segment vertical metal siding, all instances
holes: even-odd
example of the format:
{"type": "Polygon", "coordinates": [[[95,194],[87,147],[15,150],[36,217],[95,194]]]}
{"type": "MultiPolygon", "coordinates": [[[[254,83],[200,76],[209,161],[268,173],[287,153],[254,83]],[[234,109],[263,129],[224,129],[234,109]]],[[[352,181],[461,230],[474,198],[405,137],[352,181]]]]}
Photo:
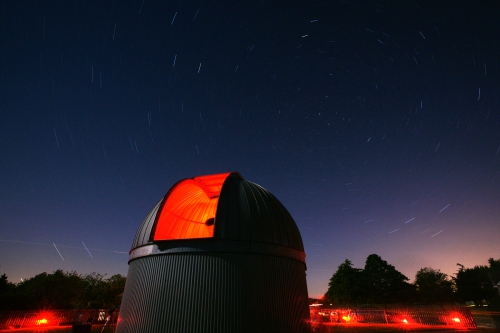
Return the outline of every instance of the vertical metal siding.
{"type": "Polygon", "coordinates": [[[249,254],[215,253],[209,254],[185,253],[144,257],[131,262],[128,275],[116,333],[167,332],[171,333],[206,332],[246,332],[250,333],[261,332],[311,332],[307,322],[309,315],[304,264],[296,260],[273,256],[249,254]]]}
{"type": "Polygon", "coordinates": [[[222,332],[235,332],[237,317],[233,314],[238,308],[238,294],[233,292],[236,278],[236,269],[221,258],[207,255],[179,254],[146,257],[131,262],[121,310],[119,323],[117,332],[222,332]]]}

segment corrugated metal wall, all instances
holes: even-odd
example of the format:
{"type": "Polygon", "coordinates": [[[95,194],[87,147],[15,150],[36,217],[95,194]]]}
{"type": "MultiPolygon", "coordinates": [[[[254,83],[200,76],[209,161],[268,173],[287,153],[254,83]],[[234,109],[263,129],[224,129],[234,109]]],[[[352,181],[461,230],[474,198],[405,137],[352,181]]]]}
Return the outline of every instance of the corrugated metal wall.
{"type": "Polygon", "coordinates": [[[168,333],[209,332],[217,333],[226,332],[282,332],[286,333],[299,332],[310,332],[305,266],[302,262],[291,259],[266,255],[219,253],[182,253],[144,257],[131,261],[117,328],[117,333],[170,332],[168,333]]]}

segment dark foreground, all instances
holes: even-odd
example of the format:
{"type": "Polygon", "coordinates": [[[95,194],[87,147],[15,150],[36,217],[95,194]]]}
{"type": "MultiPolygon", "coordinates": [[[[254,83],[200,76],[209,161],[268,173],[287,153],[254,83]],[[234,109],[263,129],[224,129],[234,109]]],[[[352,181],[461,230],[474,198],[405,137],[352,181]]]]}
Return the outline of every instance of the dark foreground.
{"type": "Polygon", "coordinates": [[[380,332],[385,333],[408,332],[429,332],[437,333],[468,332],[500,332],[500,329],[492,328],[478,328],[474,329],[458,328],[440,327],[418,326],[384,325],[352,325],[347,325],[325,326],[316,327],[314,331],[316,333],[334,333],[338,332],[353,333],[363,333],[380,332]]]}
{"type": "MultiPolygon", "coordinates": [[[[315,328],[314,333],[334,333],[338,332],[353,333],[370,333],[379,332],[386,333],[409,332],[424,332],[441,333],[464,332],[500,332],[500,329],[492,328],[460,329],[437,327],[418,327],[383,325],[345,324],[347,325],[323,325],[315,328]]],[[[71,333],[71,326],[66,326],[62,327],[53,327],[22,329],[4,330],[0,330],[0,332],[39,333],[71,333]]],[[[103,329],[103,325],[93,325],[90,333],[114,333],[114,327],[107,327],[103,329]]]]}
{"type": "MultiPolygon", "coordinates": [[[[314,328],[314,333],[335,333],[339,332],[352,333],[368,333],[377,332],[386,333],[409,332],[424,332],[441,333],[464,332],[500,332],[500,313],[499,309],[470,309],[477,327],[476,329],[469,329],[449,327],[423,326],[380,324],[358,324],[354,323],[344,324],[334,324],[326,323],[318,325],[314,328]]],[[[24,328],[8,330],[0,330],[0,332],[9,332],[32,333],[38,332],[43,333],[71,333],[71,326],[54,326],[56,327],[33,328],[24,328]]],[[[116,327],[112,326],[103,327],[103,324],[92,325],[91,333],[114,333],[116,327]]]]}
{"type": "MultiPolygon", "coordinates": [[[[71,333],[72,331],[71,326],[51,326],[53,327],[33,328],[23,328],[7,330],[0,330],[2,333],[6,332],[33,333],[37,332],[44,333],[71,333]]],[[[91,333],[115,333],[115,327],[105,327],[103,330],[103,325],[92,325],[91,333]]]]}

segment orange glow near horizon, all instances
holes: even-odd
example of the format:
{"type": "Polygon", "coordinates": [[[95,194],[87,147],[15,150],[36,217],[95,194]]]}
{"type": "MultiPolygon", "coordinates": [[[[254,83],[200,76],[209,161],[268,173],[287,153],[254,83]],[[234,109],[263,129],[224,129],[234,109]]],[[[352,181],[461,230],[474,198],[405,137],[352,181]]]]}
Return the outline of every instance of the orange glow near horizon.
{"type": "Polygon", "coordinates": [[[214,231],[214,220],[220,192],[223,184],[229,173],[208,175],[182,181],[176,185],[167,198],[159,217],[153,239],[154,241],[163,240],[203,238],[208,238],[213,237],[214,231]]]}

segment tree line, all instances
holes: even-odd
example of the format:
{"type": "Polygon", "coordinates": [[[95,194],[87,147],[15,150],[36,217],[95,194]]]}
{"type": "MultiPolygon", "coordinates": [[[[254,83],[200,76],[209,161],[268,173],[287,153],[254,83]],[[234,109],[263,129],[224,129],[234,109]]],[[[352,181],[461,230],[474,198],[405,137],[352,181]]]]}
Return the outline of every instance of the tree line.
{"type": "Polygon", "coordinates": [[[111,308],[120,304],[125,284],[126,278],[119,274],[114,275],[108,278],[101,274],[95,273],[81,275],[74,272],[64,272],[61,270],[56,270],[52,274],[42,273],[16,284],[9,282],[6,274],[0,275],[0,310],[28,310],[51,309],[90,308],[111,308]]]}
{"type": "Polygon", "coordinates": [[[353,267],[351,262],[347,259],[340,265],[329,281],[329,287],[324,296],[324,301],[332,305],[349,306],[357,306],[367,304],[440,304],[472,301],[479,306],[485,304],[500,305],[500,299],[499,290],[493,286],[500,278],[500,260],[488,259],[489,266],[476,266],[472,268],[465,268],[462,264],[457,264],[459,268],[455,276],[449,276],[438,269],[434,269],[427,267],[422,268],[417,272],[413,283],[409,283],[409,278],[402,274],[376,254],[371,254],[367,258],[363,269],[353,267]]]}

